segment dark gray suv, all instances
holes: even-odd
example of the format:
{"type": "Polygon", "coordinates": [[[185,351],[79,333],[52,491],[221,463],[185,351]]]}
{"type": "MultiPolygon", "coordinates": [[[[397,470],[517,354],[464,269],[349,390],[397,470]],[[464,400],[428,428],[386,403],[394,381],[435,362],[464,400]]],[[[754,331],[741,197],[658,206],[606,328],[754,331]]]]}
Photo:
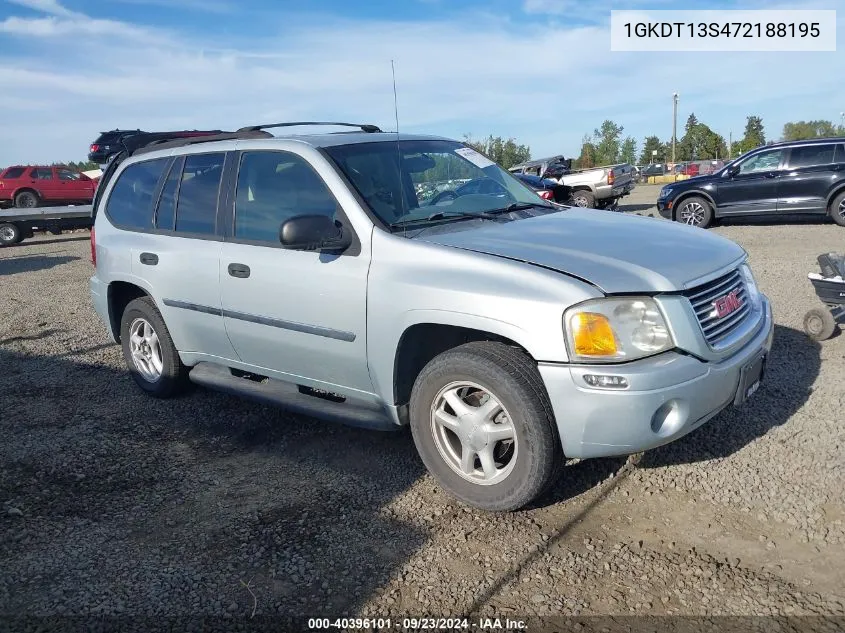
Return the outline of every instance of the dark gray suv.
{"type": "Polygon", "coordinates": [[[710,225],[716,218],[759,215],[828,214],[838,225],[845,226],[845,138],[828,138],[779,143],[759,147],[743,155],[712,174],[690,178],[667,185],[661,189],[657,202],[658,210],[663,217],[704,228],[710,225]]]}

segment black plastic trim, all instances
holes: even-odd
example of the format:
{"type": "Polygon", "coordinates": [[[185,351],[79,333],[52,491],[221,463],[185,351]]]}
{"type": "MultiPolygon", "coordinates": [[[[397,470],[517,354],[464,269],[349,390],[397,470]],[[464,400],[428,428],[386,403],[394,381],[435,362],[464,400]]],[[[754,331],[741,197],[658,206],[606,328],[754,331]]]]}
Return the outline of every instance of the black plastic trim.
{"type": "Polygon", "coordinates": [[[230,318],[277,328],[300,332],[347,342],[353,342],[357,338],[355,333],[335,329],[249,314],[236,311],[216,308],[192,303],[169,299],[164,299],[163,302],[165,306],[190,310],[203,313],[230,318]]]}

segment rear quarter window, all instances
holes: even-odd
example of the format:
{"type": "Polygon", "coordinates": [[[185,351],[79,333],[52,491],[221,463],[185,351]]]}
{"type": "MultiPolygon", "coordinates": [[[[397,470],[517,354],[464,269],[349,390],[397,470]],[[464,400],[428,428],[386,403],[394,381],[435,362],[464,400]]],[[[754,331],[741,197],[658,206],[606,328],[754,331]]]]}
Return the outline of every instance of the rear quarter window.
{"type": "Polygon", "coordinates": [[[13,167],[6,169],[1,175],[0,173],[0,178],[7,179],[15,179],[20,178],[26,169],[27,168],[21,167],[13,167]]]}
{"type": "Polygon", "coordinates": [[[111,191],[105,207],[106,214],[113,224],[121,228],[136,229],[148,229],[152,228],[153,198],[168,162],[168,158],[162,158],[131,164],[120,174],[111,191]]]}

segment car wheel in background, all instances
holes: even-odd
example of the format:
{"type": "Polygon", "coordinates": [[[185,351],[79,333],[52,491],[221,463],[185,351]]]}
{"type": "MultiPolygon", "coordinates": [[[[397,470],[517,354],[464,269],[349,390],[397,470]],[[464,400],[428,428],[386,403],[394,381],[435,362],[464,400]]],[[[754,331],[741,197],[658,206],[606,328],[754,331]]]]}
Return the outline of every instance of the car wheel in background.
{"type": "Polygon", "coordinates": [[[22,191],[15,196],[15,206],[19,208],[34,208],[39,206],[39,197],[35,192],[29,191],[22,191]]]}
{"type": "Polygon", "coordinates": [[[143,390],[156,397],[165,398],[174,396],[186,390],[189,385],[188,378],[188,368],[183,365],[162,318],[151,297],[142,297],[129,302],[121,318],[121,341],[125,360],[134,380],[143,390]]]}
{"type": "Polygon", "coordinates": [[[830,206],[829,211],[830,215],[834,222],[841,226],[845,226],[845,192],[843,192],[834,198],[830,206]]]}
{"type": "Polygon", "coordinates": [[[506,511],[521,508],[546,491],[559,474],[563,459],[562,449],[546,392],[535,364],[523,351],[501,343],[472,342],[442,353],[427,364],[416,379],[410,401],[410,424],[415,444],[424,464],[441,486],[463,502],[485,510],[506,511]]]}
{"type": "Polygon", "coordinates": [[[595,198],[591,191],[579,190],[572,193],[571,202],[572,206],[587,208],[595,208],[595,198]]]}
{"type": "Polygon", "coordinates": [[[15,224],[7,223],[2,223],[0,226],[0,246],[9,246],[18,243],[21,239],[21,233],[19,229],[15,224]]]}
{"type": "Polygon", "coordinates": [[[803,322],[805,333],[814,340],[819,341],[823,341],[829,339],[833,334],[838,324],[829,310],[821,308],[813,308],[805,314],[803,322]]]}
{"type": "Polygon", "coordinates": [[[697,196],[693,196],[682,200],[678,206],[675,213],[676,221],[701,228],[706,228],[712,223],[713,215],[712,207],[706,199],[697,196]]]}

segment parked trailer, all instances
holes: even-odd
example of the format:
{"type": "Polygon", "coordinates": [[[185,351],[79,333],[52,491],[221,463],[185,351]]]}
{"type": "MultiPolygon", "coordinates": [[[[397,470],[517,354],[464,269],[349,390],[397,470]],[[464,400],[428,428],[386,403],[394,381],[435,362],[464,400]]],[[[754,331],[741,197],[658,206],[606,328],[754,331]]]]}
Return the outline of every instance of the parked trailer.
{"type": "Polygon", "coordinates": [[[48,231],[54,234],[58,234],[62,231],[83,228],[91,229],[93,222],[91,215],[92,205],[72,205],[24,209],[10,209],[0,210],[0,246],[9,246],[32,237],[35,231],[48,231]]]}

